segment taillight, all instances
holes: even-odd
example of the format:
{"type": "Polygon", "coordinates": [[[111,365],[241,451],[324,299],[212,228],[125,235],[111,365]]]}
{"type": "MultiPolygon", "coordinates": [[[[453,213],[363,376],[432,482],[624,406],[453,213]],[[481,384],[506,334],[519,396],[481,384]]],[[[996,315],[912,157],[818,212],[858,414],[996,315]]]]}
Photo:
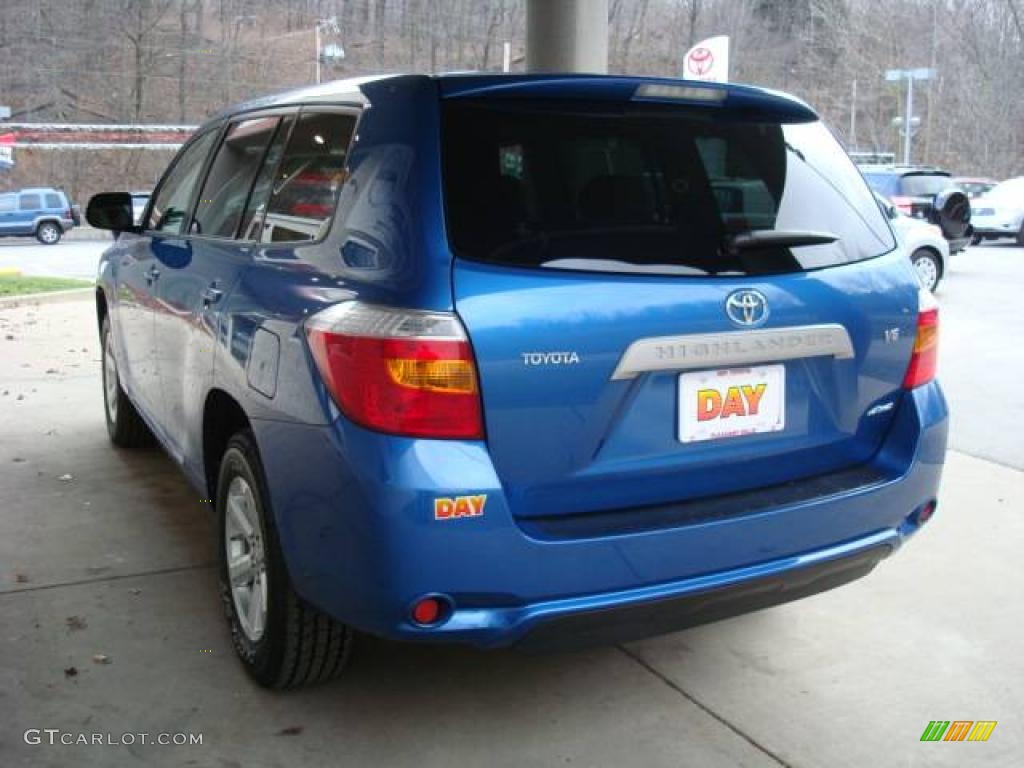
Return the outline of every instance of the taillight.
{"type": "Polygon", "coordinates": [[[342,412],[353,422],[377,431],[416,437],[482,439],[483,425],[476,369],[468,339],[457,317],[451,313],[393,309],[351,301],[332,306],[308,319],[305,327],[310,349],[327,389],[342,412]]]}
{"type": "Polygon", "coordinates": [[[891,199],[892,204],[902,213],[908,216],[912,215],[913,207],[911,198],[900,196],[893,196],[891,199]]]}
{"type": "Polygon", "coordinates": [[[939,330],[939,309],[936,299],[925,289],[921,289],[916,333],[912,355],[903,383],[904,389],[911,389],[933,381],[936,372],[939,330]]]}

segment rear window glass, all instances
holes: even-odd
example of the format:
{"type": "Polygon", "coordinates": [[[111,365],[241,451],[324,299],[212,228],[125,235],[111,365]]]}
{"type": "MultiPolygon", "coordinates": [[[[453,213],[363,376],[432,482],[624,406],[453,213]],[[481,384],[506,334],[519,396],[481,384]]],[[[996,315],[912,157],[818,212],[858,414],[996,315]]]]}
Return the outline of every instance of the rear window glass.
{"type": "Polygon", "coordinates": [[[886,197],[892,197],[900,194],[900,181],[899,176],[891,173],[876,173],[866,172],[864,177],[871,188],[880,194],[886,197]]]}
{"type": "Polygon", "coordinates": [[[902,177],[901,184],[901,194],[908,197],[929,196],[934,196],[954,185],[949,176],[932,174],[910,174],[902,177]]]}
{"type": "Polygon", "coordinates": [[[42,206],[40,194],[32,194],[24,194],[20,196],[19,207],[20,210],[39,210],[42,206]]]}
{"type": "Polygon", "coordinates": [[[694,275],[782,273],[812,269],[870,258],[895,248],[890,230],[862,177],[831,135],[820,123],[784,125],[731,120],[724,116],[678,108],[610,113],[605,107],[581,105],[553,107],[533,102],[506,104],[453,101],[444,106],[444,169],[447,223],[451,244],[460,257],[521,266],[630,272],[649,271],[694,275]],[[767,230],[794,235],[811,232],[834,236],[833,243],[752,246],[746,235],[767,230]]]}

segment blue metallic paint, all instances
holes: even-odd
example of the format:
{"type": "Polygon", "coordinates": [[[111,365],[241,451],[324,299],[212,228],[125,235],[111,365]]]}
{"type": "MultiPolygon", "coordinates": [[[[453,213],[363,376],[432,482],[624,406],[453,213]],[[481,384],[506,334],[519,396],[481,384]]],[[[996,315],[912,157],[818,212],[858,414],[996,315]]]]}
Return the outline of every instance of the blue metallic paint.
{"type": "MultiPolygon", "coordinates": [[[[337,217],[324,242],[311,245],[237,246],[186,235],[187,263],[178,263],[148,235],[123,234],[102,258],[99,282],[111,309],[125,387],[152,428],[206,499],[201,415],[211,391],[227,392],[249,416],[261,454],[286,563],[300,596],[365,632],[407,639],[464,641],[486,646],[512,643],[546,617],[692,592],[834,558],[885,542],[897,544],[916,530],[907,515],[936,494],[946,445],[947,409],[937,383],[904,394],[899,387],[913,335],[917,288],[900,254],[815,273],[739,281],[526,273],[455,261],[446,244],[439,157],[438,97],[523,92],[567,95],[579,88],[616,97],[648,79],[398,77],[316,89],[244,105],[243,110],[313,103],[365,104],[337,217]],[[763,291],[772,304],[772,325],[820,322],[823,305],[850,330],[860,367],[843,373],[844,362],[805,361],[788,365],[794,397],[817,401],[833,416],[780,439],[726,442],[681,458],[653,412],[672,397],[675,376],[654,375],[612,385],[608,380],[620,353],[637,332],[616,319],[617,306],[634,306],[645,336],[679,332],[679,312],[686,312],[685,331],[720,330],[721,302],[739,284],[763,291]],[[469,326],[483,374],[488,441],[423,440],[376,434],[348,422],[328,399],[303,338],[302,323],[311,313],[346,298],[418,308],[457,310],[469,326]],[[758,486],[775,480],[781,455],[798,456],[808,474],[857,461],[873,462],[891,478],[880,487],[699,525],[589,539],[547,540],[529,536],[516,520],[531,513],[592,510],[758,486]],[[528,328],[540,341],[587,345],[586,366],[560,370],[548,384],[551,408],[517,408],[515,389],[527,386],[523,372],[504,363],[527,348],[510,333],[528,328]],[[281,340],[275,396],[248,386],[252,336],[262,329],[281,340]],[[433,498],[463,493],[488,494],[485,515],[442,525],[433,520],[433,498]],[[438,627],[422,628],[407,620],[410,602],[428,592],[451,596],[457,610],[438,627]],[[570,337],[583,309],[601,323],[601,338],[570,337]],[[887,397],[898,403],[886,420],[867,424],[858,415],[887,397]],[[214,308],[203,309],[197,291],[216,278],[226,293],[214,308]],[[167,280],[154,297],[142,274],[156,261],[167,280]],[[621,421],[608,434],[579,427],[612,413],[621,421]],[[900,327],[902,343],[882,347],[881,328],[900,327]]],[[[728,87],[746,109],[806,112],[806,106],[761,91],[728,87]]]]}

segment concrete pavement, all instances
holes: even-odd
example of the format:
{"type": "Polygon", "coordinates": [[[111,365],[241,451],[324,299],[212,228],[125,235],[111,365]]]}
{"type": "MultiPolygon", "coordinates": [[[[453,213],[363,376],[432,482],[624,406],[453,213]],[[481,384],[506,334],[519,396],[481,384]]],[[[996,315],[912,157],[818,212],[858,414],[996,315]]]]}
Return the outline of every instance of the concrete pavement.
{"type": "Polygon", "coordinates": [[[233,656],[215,588],[213,529],[208,511],[161,452],[123,453],[108,445],[103,423],[94,314],[87,301],[0,308],[0,405],[5,433],[0,445],[0,766],[217,765],[711,766],[1019,765],[1024,749],[1024,662],[1019,645],[1024,622],[1019,544],[1024,538],[1024,519],[1014,510],[1024,479],[1011,436],[1024,430],[1009,383],[1020,359],[1004,352],[1024,346],[1024,326],[985,301],[1024,276],[1024,251],[987,245],[958,258],[943,288],[942,373],[954,413],[953,442],[937,517],[916,540],[861,582],[787,606],[628,646],[546,656],[361,641],[349,676],[327,686],[281,695],[252,686],[233,656]],[[24,743],[29,727],[78,733],[202,733],[202,746],[68,746],[24,743]],[[999,721],[987,743],[920,743],[923,728],[933,719],[999,721]],[[996,360],[978,336],[999,339],[1005,359],[996,360]],[[1004,400],[997,405],[973,394],[983,384],[1004,400]]]}

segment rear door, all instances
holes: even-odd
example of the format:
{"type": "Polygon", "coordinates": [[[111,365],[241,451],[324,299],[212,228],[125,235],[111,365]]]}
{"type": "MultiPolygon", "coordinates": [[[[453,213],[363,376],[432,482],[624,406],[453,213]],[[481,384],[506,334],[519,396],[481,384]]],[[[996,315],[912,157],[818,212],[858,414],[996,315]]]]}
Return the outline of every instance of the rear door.
{"type": "Polygon", "coordinates": [[[35,232],[35,221],[43,212],[42,194],[35,192],[30,193],[20,193],[18,203],[18,210],[14,219],[15,224],[14,231],[19,234],[29,234],[35,232]]]}
{"type": "Polygon", "coordinates": [[[190,443],[199,439],[195,428],[213,373],[214,349],[221,302],[236,282],[241,271],[251,258],[251,245],[236,239],[253,183],[281,122],[280,115],[263,115],[228,122],[192,204],[194,209],[187,225],[187,234],[152,241],[152,250],[162,269],[155,311],[155,345],[161,390],[160,419],[167,426],[170,448],[179,460],[201,455],[200,446],[190,443]]]}
{"type": "Polygon", "coordinates": [[[860,464],[875,454],[891,420],[910,353],[917,302],[916,282],[896,252],[893,235],[860,175],[832,137],[808,111],[778,118],[766,107],[761,120],[748,108],[624,101],[455,98],[444,103],[444,174],[448,238],[455,254],[453,278],[456,308],[468,330],[480,372],[488,446],[516,516],[550,516],[659,504],[775,485],[860,464]]]}
{"type": "Polygon", "coordinates": [[[167,440],[169,431],[165,419],[157,359],[157,340],[154,327],[157,297],[164,274],[187,265],[191,248],[182,236],[191,203],[197,190],[201,172],[217,137],[218,130],[210,130],[193,139],[178,155],[160,183],[142,235],[126,241],[116,272],[117,297],[115,330],[119,335],[120,347],[133,398],[155,422],[161,437],[167,440]]]}

